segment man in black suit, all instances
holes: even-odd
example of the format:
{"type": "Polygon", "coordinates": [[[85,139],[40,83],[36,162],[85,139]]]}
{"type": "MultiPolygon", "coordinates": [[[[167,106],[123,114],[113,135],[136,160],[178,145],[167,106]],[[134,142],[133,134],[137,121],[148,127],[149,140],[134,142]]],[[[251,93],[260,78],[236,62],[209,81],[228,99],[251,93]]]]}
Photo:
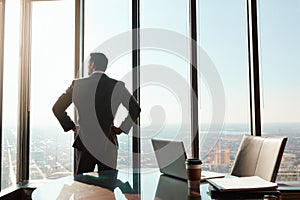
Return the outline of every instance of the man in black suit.
{"type": "Polygon", "coordinates": [[[96,164],[99,170],[116,169],[118,144],[117,136],[123,132],[128,133],[138,117],[140,112],[140,107],[135,99],[126,88],[124,83],[110,78],[104,73],[107,67],[108,61],[105,55],[101,53],[91,53],[88,70],[89,77],[76,80],[75,79],[65,93],[60,96],[53,107],[53,112],[63,128],[65,132],[73,130],[75,134],[75,139],[73,146],[77,151],[76,174],[93,171],[96,164]],[[114,126],[114,118],[121,103],[128,111],[128,115],[118,128],[114,126]],[[73,101],[78,113],[78,127],[73,121],[68,115],[66,110],[73,101]]]}

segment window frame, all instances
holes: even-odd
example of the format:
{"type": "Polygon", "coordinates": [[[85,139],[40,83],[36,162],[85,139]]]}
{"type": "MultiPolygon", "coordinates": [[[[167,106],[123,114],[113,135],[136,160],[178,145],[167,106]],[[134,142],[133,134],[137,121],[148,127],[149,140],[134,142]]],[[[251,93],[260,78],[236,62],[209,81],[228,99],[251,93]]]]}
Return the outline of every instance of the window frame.
{"type": "MultiPolygon", "coordinates": [[[[2,118],[3,100],[3,77],[4,59],[4,35],[5,17],[5,0],[0,0],[0,144],[2,144],[2,118]]],[[[0,189],[1,191],[2,183],[2,149],[0,152],[0,189]]]]}
{"type": "MultiPolygon", "coordinates": [[[[19,103],[18,126],[18,140],[17,149],[19,162],[17,164],[17,184],[29,179],[29,168],[30,134],[29,130],[30,120],[30,78],[31,34],[31,3],[35,1],[44,1],[42,0],[21,0],[21,18],[20,65],[19,103]]],[[[260,84],[259,63],[259,46],[258,13],[257,0],[246,0],[247,6],[248,51],[249,84],[250,104],[250,113],[251,135],[261,136],[260,84]]],[[[190,80],[193,91],[197,96],[197,98],[191,98],[191,138],[195,138],[191,141],[192,147],[193,157],[198,158],[199,154],[198,93],[198,83],[197,72],[198,68],[197,59],[197,47],[191,43],[190,48],[191,58],[190,63],[190,80]]],[[[132,0],[132,28],[133,32],[132,39],[133,50],[132,54],[133,84],[133,94],[140,104],[140,0],[132,0]]],[[[74,66],[75,75],[80,75],[79,71],[84,62],[84,6],[85,0],[75,0],[75,51],[75,68],[74,66]]],[[[5,4],[5,0],[0,0],[0,94],[0,142],[2,142],[3,83],[3,64],[5,4]]],[[[197,0],[189,0],[189,38],[197,42],[197,9],[197,0]]],[[[139,120],[138,121],[138,126],[134,126],[133,131],[133,155],[138,155],[133,158],[134,167],[134,172],[139,172],[140,168],[140,157],[141,150],[139,120]]],[[[133,182],[136,183],[135,188],[138,192],[140,188],[140,176],[133,182]]],[[[2,154],[0,151],[0,163],[2,167],[2,154]]],[[[0,180],[2,180],[0,168],[0,180]]],[[[43,0],[47,2],[52,0],[43,0]]]]}

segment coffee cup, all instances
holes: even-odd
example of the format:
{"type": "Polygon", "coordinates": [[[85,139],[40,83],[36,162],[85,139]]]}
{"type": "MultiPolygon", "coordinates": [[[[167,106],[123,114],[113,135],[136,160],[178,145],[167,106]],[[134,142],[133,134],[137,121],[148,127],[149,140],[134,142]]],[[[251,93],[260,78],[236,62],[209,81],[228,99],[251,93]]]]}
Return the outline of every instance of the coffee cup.
{"type": "Polygon", "coordinates": [[[194,158],[189,158],[191,159],[186,159],[185,163],[186,165],[186,171],[188,180],[188,184],[189,188],[199,188],[201,177],[201,165],[202,163],[200,159],[194,158]]]}

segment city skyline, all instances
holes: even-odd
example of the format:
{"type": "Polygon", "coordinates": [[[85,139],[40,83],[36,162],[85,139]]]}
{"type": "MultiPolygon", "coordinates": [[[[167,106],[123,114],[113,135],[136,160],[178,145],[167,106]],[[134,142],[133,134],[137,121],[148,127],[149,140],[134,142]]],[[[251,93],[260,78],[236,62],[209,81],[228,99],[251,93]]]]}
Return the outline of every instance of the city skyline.
{"type": "MultiPolygon", "coordinates": [[[[55,127],[50,128],[41,127],[41,129],[37,129],[32,133],[35,137],[31,141],[31,147],[32,151],[30,157],[30,180],[53,179],[73,174],[73,149],[69,148],[69,145],[65,145],[65,141],[69,136],[66,134],[62,135],[48,134],[55,131],[55,127]]],[[[215,171],[223,173],[229,173],[231,169],[233,162],[243,134],[239,125],[227,127],[221,134],[216,144],[212,138],[208,138],[206,143],[200,148],[205,151],[207,147],[215,145],[202,159],[204,170],[215,171]]],[[[300,151],[298,147],[300,144],[300,138],[294,136],[299,133],[300,129],[299,127],[292,126],[285,124],[287,132],[284,135],[280,126],[271,126],[267,128],[274,134],[267,136],[280,137],[285,136],[296,139],[288,140],[289,146],[286,146],[279,172],[279,176],[278,180],[291,181],[300,180],[300,151]]],[[[16,162],[16,145],[12,142],[17,141],[13,138],[16,137],[12,130],[4,130],[7,131],[3,140],[4,144],[3,161],[3,177],[2,181],[8,182],[1,187],[6,187],[8,183],[12,184],[15,178],[16,162]]],[[[128,143],[131,143],[125,138],[119,138],[120,145],[117,168],[120,170],[130,171],[132,167],[132,149],[129,148],[128,143]]],[[[142,139],[142,149],[141,158],[142,168],[153,168],[157,167],[157,163],[150,141],[151,137],[142,139]]],[[[160,138],[171,139],[174,137],[172,128],[168,128],[163,131],[166,132],[155,136],[160,138]]],[[[184,130],[183,136],[176,140],[182,139],[186,143],[189,139],[189,128],[184,130]]],[[[188,156],[190,156],[190,151],[189,146],[185,145],[188,156]]]]}

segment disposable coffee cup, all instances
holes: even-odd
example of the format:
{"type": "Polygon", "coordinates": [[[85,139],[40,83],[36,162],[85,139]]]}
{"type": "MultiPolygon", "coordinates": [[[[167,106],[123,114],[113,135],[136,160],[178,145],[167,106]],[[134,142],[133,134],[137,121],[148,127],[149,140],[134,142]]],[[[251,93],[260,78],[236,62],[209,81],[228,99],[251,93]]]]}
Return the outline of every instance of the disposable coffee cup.
{"type": "Polygon", "coordinates": [[[202,161],[199,159],[192,158],[190,159],[186,159],[185,163],[186,165],[186,171],[188,180],[188,184],[189,188],[199,188],[199,186],[201,178],[201,167],[202,161]]]}

